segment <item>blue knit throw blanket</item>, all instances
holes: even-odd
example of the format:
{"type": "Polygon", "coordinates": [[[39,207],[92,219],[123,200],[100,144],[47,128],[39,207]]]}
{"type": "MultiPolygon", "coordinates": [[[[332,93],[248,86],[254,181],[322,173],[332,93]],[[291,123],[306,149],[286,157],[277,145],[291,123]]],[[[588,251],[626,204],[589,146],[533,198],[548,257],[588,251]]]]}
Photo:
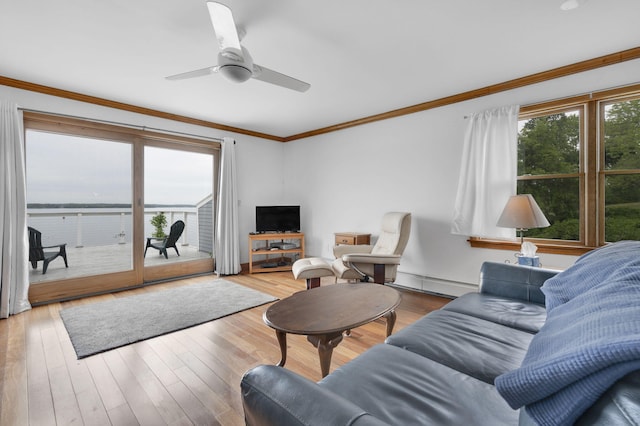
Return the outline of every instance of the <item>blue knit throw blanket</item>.
{"type": "Polygon", "coordinates": [[[499,376],[495,382],[498,391],[513,409],[525,406],[526,412],[540,425],[570,425],[621,377],[640,368],[640,242],[620,242],[586,253],[570,268],[547,281],[542,288],[546,298],[548,320],[532,341],[520,368],[499,376]]]}

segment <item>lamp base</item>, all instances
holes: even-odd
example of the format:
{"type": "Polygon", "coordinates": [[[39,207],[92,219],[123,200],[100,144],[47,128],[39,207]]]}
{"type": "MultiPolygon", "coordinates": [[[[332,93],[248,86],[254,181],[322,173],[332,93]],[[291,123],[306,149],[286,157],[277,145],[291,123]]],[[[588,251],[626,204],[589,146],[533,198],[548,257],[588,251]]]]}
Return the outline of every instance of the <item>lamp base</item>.
{"type": "Polygon", "coordinates": [[[520,234],[520,238],[521,246],[524,242],[524,232],[529,230],[526,228],[518,228],[517,230],[520,234]]]}

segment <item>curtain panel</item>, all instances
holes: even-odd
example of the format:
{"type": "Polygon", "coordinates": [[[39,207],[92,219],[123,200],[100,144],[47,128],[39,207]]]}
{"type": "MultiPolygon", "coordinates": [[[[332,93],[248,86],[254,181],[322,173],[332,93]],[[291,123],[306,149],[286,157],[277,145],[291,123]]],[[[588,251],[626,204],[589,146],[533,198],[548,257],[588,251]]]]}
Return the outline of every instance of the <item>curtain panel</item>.
{"type": "Polygon", "coordinates": [[[216,220],[215,253],[216,274],[221,275],[230,275],[237,274],[241,271],[239,241],[239,229],[238,206],[235,152],[235,140],[225,137],[222,145],[217,209],[216,220]]]}
{"type": "Polygon", "coordinates": [[[515,239],[515,229],[498,227],[496,223],[509,197],[516,194],[517,164],[517,145],[519,105],[502,107],[473,114],[470,116],[465,134],[462,161],[451,231],[454,234],[469,236],[508,239],[515,239]]]}
{"type": "Polygon", "coordinates": [[[26,182],[24,137],[22,113],[16,104],[6,101],[0,101],[0,221],[2,225],[0,232],[0,318],[6,318],[10,315],[19,313],[31,308],[28,299],[28,245],[26,213],[26,182]]]}

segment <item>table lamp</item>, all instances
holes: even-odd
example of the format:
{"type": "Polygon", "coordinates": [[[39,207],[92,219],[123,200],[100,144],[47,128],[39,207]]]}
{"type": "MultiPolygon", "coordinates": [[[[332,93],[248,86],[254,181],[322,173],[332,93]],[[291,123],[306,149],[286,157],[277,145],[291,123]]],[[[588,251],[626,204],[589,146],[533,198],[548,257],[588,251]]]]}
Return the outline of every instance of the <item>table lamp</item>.
{"type": "Polygon", "coordinates": [[[510,197],[497,223],[499,227],[515,228],[520,234],[521,245],[524,241],[524,231],[533,228],[539,228],[551,226],[531,194],[522,194],[510,197]]]}

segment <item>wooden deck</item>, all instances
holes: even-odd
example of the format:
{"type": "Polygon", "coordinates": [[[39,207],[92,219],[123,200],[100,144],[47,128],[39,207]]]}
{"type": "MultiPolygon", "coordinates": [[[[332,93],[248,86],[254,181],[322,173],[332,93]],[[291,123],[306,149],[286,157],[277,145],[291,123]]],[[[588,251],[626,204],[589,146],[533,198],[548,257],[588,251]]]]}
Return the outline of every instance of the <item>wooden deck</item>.
{"type": "MultiPolygon", "coordinates": [[[[63,259],[59,257],[49,264],[46,274],[42,274],[42,262],[38,262],[37,269],[32,269],[29,264],[29,279],[31,283],[80,277],[128,270],[132,270],[132,244],[127,243],[93,247],[67,247],[67,256],[69,267],[65,268],[63,259]]],[[[158,250],[149,248],[145,259],[145,266],[150,266],[180,262],[197,259],[210,258],[210,254],[197,251],[197,247],[188,245],[177,245],[181,256],[177,256],[174,249],[168,249],[168,260],[159,254],[158,250]]]]}

